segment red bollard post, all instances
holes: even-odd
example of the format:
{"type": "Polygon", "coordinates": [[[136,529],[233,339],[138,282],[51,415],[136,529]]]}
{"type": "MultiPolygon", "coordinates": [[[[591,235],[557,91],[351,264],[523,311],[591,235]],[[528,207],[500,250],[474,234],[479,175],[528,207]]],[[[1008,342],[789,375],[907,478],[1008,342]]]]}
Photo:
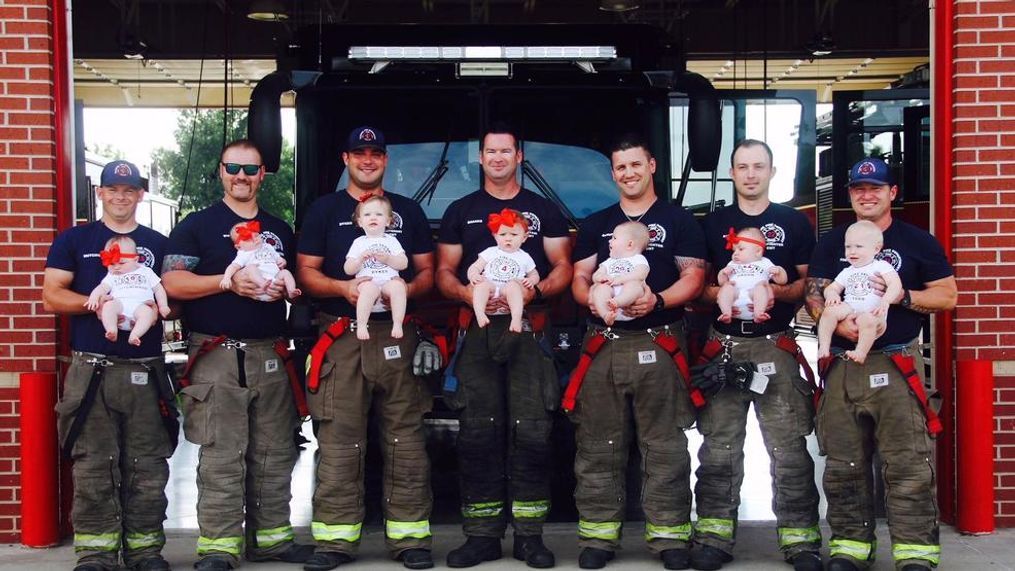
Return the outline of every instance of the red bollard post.
{"type": "Polygon", "coordinates": [[[989,534],[995,531],[994,510],[994,419],[993,362],[981,360],[970,360],[957,362],[956,428],[957,472],[957,530],[965,534],[989,534]]]}
{"type": "Polygon", "coordinates": [[[46,547],[55,545],[60,542],[58,502],[59,498],[58,475],[59,456],[55,407],[57,400],[57,378],[55,373],[25,373],[20,375],[21,483],[21,543],[30,547],[46,547]]]}

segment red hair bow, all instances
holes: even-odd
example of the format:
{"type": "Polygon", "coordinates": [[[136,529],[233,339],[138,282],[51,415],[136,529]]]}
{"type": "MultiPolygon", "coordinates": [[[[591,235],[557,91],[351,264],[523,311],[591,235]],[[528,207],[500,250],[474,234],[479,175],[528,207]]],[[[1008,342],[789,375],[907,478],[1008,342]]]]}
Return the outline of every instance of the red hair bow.
{"type": "Polygon", "coordinates": [[[359,196],[357,200],[361,203],[365,202],[370,199],[376,196],[378,196],[373,193],[366,193],[359,196]]]}
{"type": "Polygon", "coordinates": [[[254,220],[238,225],[236,229],[238,241],[244,241],[251,240],[255,235],[260,234],[261,229],[259,220],[254,220]]]}
{"type": "Polygon", "coordinates": [[[503,226],[511,227],[520,224],[527,231],[527,224],[524,217],[512,209],[505,208],[499,213],[492,213],[489,215],[487,225],[491,232],[495,233],[503,226]]]}
{"type": "Polygon", "coordinates": [[[130,254],[126,253],[122,253],[119,244],[113,244],[109,249],[100,251],[100,258],[103,266],[107,267],[111,265],[119,263],[124,259],[138,258],[137,253],[130,254]]]}
{"type": "Polygon", "coordinates": [[[725,250],[732,250],[737,243],[744,242],[760,246],[764,250],[767,246],[766,242],[757,240],[750,238],[737,236],[735,229],[731,226],[726,236],[726,243],[725,250]]]}

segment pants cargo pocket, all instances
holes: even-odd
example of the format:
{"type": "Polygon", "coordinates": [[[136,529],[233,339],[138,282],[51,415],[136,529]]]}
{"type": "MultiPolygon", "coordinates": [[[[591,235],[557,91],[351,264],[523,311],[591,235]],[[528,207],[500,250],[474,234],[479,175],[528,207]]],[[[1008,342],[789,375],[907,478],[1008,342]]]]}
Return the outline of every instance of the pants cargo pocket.
{"type": "Polygon", "coordinates": [[[810,383],[804,379],[799,377],[792,378],[793,387],[797,390],[794,394],[799,394],[800,398],[794,399],[791,404],[798,429],[797,434],[805,436],[811,433],[814,428],[814,420],[815,412],[813,402],[813,396],[814,390],[810,383]]]}
{"type": "Polygon", "coordinates": [[[210,384],[194,384],[182,389],[180,393],[181,405],[184,418],[183,428],[186,439],[193,444],[204,446],[214,444],[214,425],[216,421],[213,411],[211,396],[214,386],[210,384]]]}
{"type": "MultiPolygon", "coordinates": [[[[66,395],[59,401],[55,408],[58,418],[58,431],[60,447],[64,446],[76,415],[80,407],[83,395],[66,395]]],[[[81,445],[80,440],[75,444],[73,455],[76,456],[83,451],[78,450],[81,445]]]]}
{"type": "Polygon", "coordinates": [[[331,362],[326,362],[322,364],[319,380],[319,385],[316,393],[307,392],[307,404],[312,417],[316,420],[331,420],[333,416],[333,403],[332,399],[335,384],[332,378],[335,367],[335,363],[331,362]]]}
{"type": "Polygon", "coordinates": [[[547,411],[552,412],[557,410],[560,405],[561,399],[561,390],[560,381],[555,363],[551,358],[542,354],[540,356],[540,368],[541,374],[540,383],[544,406],[547,411]]]}
{"type": "Polygon", "coordinates": [[[621,464],[618,460],[619,455],[616,442],[612,440],[601,440],[592,442],[579,442],[574,472],[578,475],[575,496],[583,517],[590,517],[596,520],[611,521],[624,516],[619,511],[624,499],[625,492],[618,478],[621,473],[621,464]]]}

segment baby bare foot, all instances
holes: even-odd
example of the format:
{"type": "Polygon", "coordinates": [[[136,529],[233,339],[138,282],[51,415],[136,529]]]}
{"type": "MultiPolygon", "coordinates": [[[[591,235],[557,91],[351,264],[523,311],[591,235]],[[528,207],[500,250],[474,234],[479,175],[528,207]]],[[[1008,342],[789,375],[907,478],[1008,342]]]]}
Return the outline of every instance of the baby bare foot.
{"type": "Polygon", "coordinates": [[[490,319],[484,314],[477,314],[476,319],[478,327],[482,328],[488,326],[490,319]]]}
{"type": "Polygon", "coordinates": [[[603,320],[606,325],[611,326],[615,323],[617,315],[617,311],[611,310],[603,315],[603,320]]]}
{"type": "Polygon", "coordinates": [[[615,300],[615,299],[610,298],[612,299],[607,300],[607,305],[610,310],[614,310],[618,309],[618,306],[615,300]]]}
{"type": "Polygon", "coordinates": [[[391,331],[391,337],[396,339],[400,339],[404,336],[403,328],[401,324],[394,324],[391,331]]]}
{"type": "Polygon", "coordinates": [[[850,359],[854,361],[859,364],[864,364],[866,359],[866,354],[855,350],[845,351],[845,355],[850,359]]]}
{"type": "Polygon", "coordinates": [[[825,358],[830,356],[830,350],[827,348],[823,348],[819,346],[817,356],[818,360],[819,359],[825,358]]]}
{"type": "Polygon", "coordinates": [[[366,327],[367,326],[361,325],[357,327],[356,332],[357,338],[360,340],[369,340],[370,337],[366,327]]]}
{"type": "Polygon", "coordinates": [[[294,299],[299,296],[302,295],[302,291],[298,288],[296,288],[289,292],[289,299],[294,299]]]}
{"type": "Polygon", "coordinates": [[[728,324],[731,323],[732,317],[733,316],[729,313],[722,313],[717,319],[717,321],[728,324]]]}
{"type": "MultiPolygon", "coordinates": [[[[136,346],[140,346],[141,342],[141,338],[134,335],[130,335],[128,341],[130,345],[136,346]]],[[[108,333],[107,336],[108,338],[108,333]]]]}
{"type": "Polygon", "coordinates": [[[107,330],[105,333],[105,338],[110,341],[114,341],[114,343],[117,339],[117,331],[115,330],[107,330]]]}
{"type": "Polygon", "coordinates": [[[754,322],[758,323],[762,323],[770,319],[770,315],[764,312],[755,315],[754,322]]]}
{"type": "Polygon", "coordinates": [[[517,333],[522,333],[522,323],[520,319],[518,320],[512,320],[509,325],[509,331],[517,333]]]}

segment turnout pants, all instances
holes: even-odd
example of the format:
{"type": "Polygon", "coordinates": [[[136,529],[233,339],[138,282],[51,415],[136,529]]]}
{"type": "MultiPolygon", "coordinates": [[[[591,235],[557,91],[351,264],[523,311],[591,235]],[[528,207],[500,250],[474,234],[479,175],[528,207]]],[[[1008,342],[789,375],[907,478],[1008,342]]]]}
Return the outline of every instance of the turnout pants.
{"type": "Polygon", "coordinates": [[[461,411],[457,444],[459,458],[464,533],[468,536],[503,537],[510,518],[516,536],[540,535],[550,507],[550,437],[553,412],[559,404],[560,390],[553,361],[540,347],[534,334],[530,332],[515,333],[508,331],[510,316],[491,316],[488,326],[480,329],[473,320],[466,334],[459,354],[455,372],[459,380],[458,392],[448,398],[449,405],[461,411]]]}
{"type": "MultiPolygon", "coordinates": [[[[823,484],[828,504],[827,518],[832,534],[829,544],[831,557],[844,557],[865,568],[873,563],[876,550],[872,456],[876,449],[881,458],[894,560],[897,567],[913,563],[932,568],[939,563],[940,552],[936,487],[932,458],[932,446],[923,409],[888,354],[872,350],[863,366],[848,360],[837,360],[830,366],[817,417],[817,432],[820,445],[827,458],[823,484]]],[[[920,358],[916,342],[900,349],[920,358]]],[[[917,366],[921,381],[923,377],[922,366],[917,366]]]]}
{"type": "MultiPolygon", "coordinates": [[[[431,549],[432,543],[429,521],[432,505],[429,459],[426,452],[423,415],[431,409],[432,398],[425,384],[412,374],[412,359],[418,342],[416,328],[407,326],[403,339],[390,338],[391,321],[371,322],[370,340],[361,342],[351,329],[333,342],[322,365],[319,392],[309,395],[308,401],[313,417],[320,422],[318,436],[320,457],[317,468],[317,485],[313,499],[312,533],[318,545],[317,550],[357,554],[364,517],[364,465],[367,441],[368,415],[372,409],[380,421],[384,461],[383,494],[386,546],[393,557],[412,548],[431,549]]],[[[321,315],[321,332],[335,321],[334,317],[321,315]]]]}
{"type": "Polygon", "coordinates": [[[61,445],[65,442],[93,374],[93,366],[85,361],[97,359],[108,361],[95,398],[72,450],[74,494],[72,512],[75,551],[81,563],[92,563],[110,569],[116,569],[122,548],[124,565],[130,566],[160,553],[165,542],[163,530],[167,504],[165,490],[169,474],[167,459],[172,455],[173,445],[160,415],[157,383],[164,382],[162,357],[140,360],[124,360],[83,353],[75,353],[66,378],[62,397],[56,408],[61,445]]]}
{"type": "MultiPolygon", "coordinates": [[[[243,340],[243,348],[229,342],[218,346],[199,358],[189,373],[192,384],[181,390],[185,437],[191,442],[200,446],[197,473],[198,500],[197,513],[200,533],[197,544],[197,555],[226,557],[236,566],[245,545],[247,558],[264,558],[287,550],[295,538],[290,522],[291,476],[297,457],[293,436],[298,420],[292,393],[283,363],[273,348],[274,339],[243,340]]],[[[191,359],[208,336],[195,333],[190,336],[191,359]]]]}
{"type": "Polygon", "coordinates": [[[749,407],[753,403],[770,461],[773,491],[772,507],[777,519],[777,531],[780,548],[788,559],[802,551],[818,551],[821,541],[818,510],[819,497],[814,478],[814,464],[804,439],[813,430],[813,388],[800,376],[799,365],[794,356],[775,345],[775,336],[743,337],[713,334],[714,338],[733,345],[730,351],[732,361],[751,361],[770,379],[763,395],[728,385],[708,399],[705,407],[698,412],[698,428],[704,439],[698,455],[700,462],[695,489],[697,518],[694,541],[731,553],[734,548],[741,486],[744,478],[744,445],[749,407]]]}
{"type": "MultiPolygon", "coordinates": [[[[693,424],[694,412],[681,376],[671,357],[644,331],[614,330],[616,337],[607,341],[594,358],[577,395],[576,407],[570,416],[576,425],[577,454],[575,464],[577,483],[575,494],[579,515],[579,546],[615,551],[620,548],[621,531],[625,513],[626,477],[632,421],[642,458],[642,479],[641,500],[646,519],[645,537],[651,552],[687,548],[691,535],[690,459],[684,430],[693,424]]],[[[683,329],[679,324],[668,327],[684,348],[683,329]]],[[[584,342],[596,331],[591,328],[584,342]]]]}

